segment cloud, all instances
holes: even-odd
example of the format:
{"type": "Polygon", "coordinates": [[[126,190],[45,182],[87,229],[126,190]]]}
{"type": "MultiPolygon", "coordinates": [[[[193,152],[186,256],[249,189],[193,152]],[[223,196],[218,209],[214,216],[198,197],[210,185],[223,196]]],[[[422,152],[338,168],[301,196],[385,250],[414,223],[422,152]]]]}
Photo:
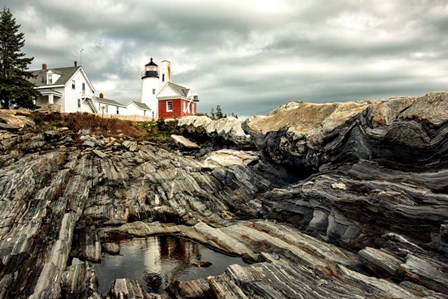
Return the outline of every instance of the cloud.
{"type": "Polygon", "coordinates": [[[79,61],[82,48],[82,63],[97,90],[105,93],[107,97],[124,101],[139,99],[141,90],[140,72],[151,56],[157,61],[168,58],[172,63],[173,81],[199,91],[200,99],[199,110],[207,113],[219,103],[225,112],[234,112],[241,115],[264,114],[278,106],[292,100],[304,100],[322,102],[423,94],[429,91],[446,89],[448,78],[448,59],[446,30],[448,23],[448,4],[441,0],[400,0],[374,3],[366,0],[332,1],[256,0],[239,1],[173,0],[144,1],[140,0],[84,0],[72,1],[40,0],[28,1],[6,0],[5,5],[10,8],[26,37],[25,53],[36,58],[31,68],[39,68],[43,62],[53,67],[71,65],[75,59],[79,61]]]}

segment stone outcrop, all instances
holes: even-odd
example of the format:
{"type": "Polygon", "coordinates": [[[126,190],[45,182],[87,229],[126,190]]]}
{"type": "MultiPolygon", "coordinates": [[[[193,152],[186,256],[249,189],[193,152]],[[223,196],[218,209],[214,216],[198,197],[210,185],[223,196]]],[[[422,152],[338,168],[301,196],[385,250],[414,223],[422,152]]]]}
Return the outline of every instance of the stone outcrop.
{"type": "Polygon", "coordinates": [[[0,124],[4,125],[6,127],[0,127],[0,129],[7,129],[6,125],[7,126],[17,128],[22,128],[26,126],[32,126],[35,124],[34,123],[28,116],[32,113],[28,110],[6,110],[0,109],[0,124]]]}
{"type": "Polygon", "coordinates": [[[448,130],[447,125],[448,97],[447,93],[432,93],[421,97],[400,97],[383,100],[326,104],[314,104],[302,102],[294,102],[280,107],[267,116],[256,116],[249,118],[242,126],[254,139],[256,145],[267,157],[277,163],[308,167],[316,170],[323,164],[363,159],[372,160],[379,160],[398,167],[402,164],[405,169],[411,166],[427,169],[438,168],[447,163],[447,145],[444,141],[448,130]]]}
{"type": "Polygon", "coordinates": [[[422,97],[330,104],[290,103],[263,117],[253,117],[244,122],[231,118],[235,130],[204,117],[180,119],[189,136],[196,134],[210,138],[225,138],[240,150],[216,150],[201,158],[121,136],[111,137],[93,136],[90,131],[73,132],[64,127],[35,134],[25,126],[0,134],[0,298],[99,298],[103,297],[178,298],[448,298],[448,171],[447,167],[448,125],[448,93],[436,93],[422,97]],[[132,279],[116,279],[107,295],[99,293],[94,265],[107,253],[120,253],[120,240],[155,235],[177,236],[195,241],[229,254],[241,256],[251,264],[246,266],[231,265],[224,273],[189,281],[173,281],[165,294],[154,294],[132,279]],[[244,151],[255,145],[259,151],[244,151]]]}
{"type": "Polygon", "coordinates": [[[251,136],[244,132],[241,126],[244,120],[233,117],[229,117],[216,120],[213,120],[206,116],[190,116],[179,119],[178,126],[184,128],[190,134],[197,137],[205,137],[209,140],[214,140],[215,143],[222,144],[229,144],[242,149],[249,149],[254,147],[251,136]]]}
{"type": "Polygon", "coordinates": [[[182,136],[173,134],[171,137],[173,140],[179,147],[189,149],[198,149],[199,147],[197,144],[182,136]]]}
{"type": "Polygon", "coordinates": [[[204,162],[204,167],[208,168],[212,168],[232,166],[238,165],[241,166],[245,166],[253,163],[257,163],[259,159],[258,153],[253,151],[239,151],[227,149],[215,151],[208,155],[204,162]]]}

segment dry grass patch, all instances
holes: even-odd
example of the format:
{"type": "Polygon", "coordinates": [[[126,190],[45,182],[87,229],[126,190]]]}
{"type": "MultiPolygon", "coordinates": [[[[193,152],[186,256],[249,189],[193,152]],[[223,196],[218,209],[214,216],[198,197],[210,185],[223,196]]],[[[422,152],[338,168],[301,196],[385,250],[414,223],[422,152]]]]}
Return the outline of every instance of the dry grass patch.
{"type": "Polygon", "coordinates": [[[120,133],[132,138],[142,140],[147,139],[148,134],[146,129],[134,122],[111,118],[104,118],[88,113],[52,113],[46,114],[37,112],[32,115],[33,120],[36,122],[37,127],[44,129],[50,129],[53,127],[67,127],[72,131],[77,132],[80,130],[90,130],[92,134],[108,137],[118,136],[120,133]]]}

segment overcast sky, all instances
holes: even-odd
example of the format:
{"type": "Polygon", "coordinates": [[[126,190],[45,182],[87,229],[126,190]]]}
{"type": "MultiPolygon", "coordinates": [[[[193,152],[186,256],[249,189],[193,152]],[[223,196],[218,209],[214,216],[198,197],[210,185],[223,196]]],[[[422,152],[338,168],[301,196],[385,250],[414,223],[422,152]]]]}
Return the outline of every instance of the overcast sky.
{"type": "Polygon", "coordinates": [[[124,102],[141,99],[141,71],[152,56],[156,63],[168,58],[172,64],[173,82],[196,90],[200,96],[199,112],[208,112],[219,103],[225,113],[235,112],[239,115],[265,114],[281,104],[296,100],[324,102],[386,97],[398,95],[422,95],[430,91],[446,90],[448,85],[448,0],[393,0],[388,1],[346,0],[222,0],[76,0],[3,0],[4,5],[10,9],[25,34],[26,43],[24,51],[35,58],[31,69],[39,69],[44,62],[50,67],[72,66],[74,60],[80,61],[80,52],[82,48],[82,64],[98,93],[103,92],[106,97],[124,102]]]}

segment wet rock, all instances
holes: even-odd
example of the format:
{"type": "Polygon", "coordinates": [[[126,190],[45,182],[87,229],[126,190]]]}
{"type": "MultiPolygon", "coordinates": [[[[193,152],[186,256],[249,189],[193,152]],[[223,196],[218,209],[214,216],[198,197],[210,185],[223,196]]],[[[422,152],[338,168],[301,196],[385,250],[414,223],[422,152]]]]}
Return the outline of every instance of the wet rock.
{"type": "Polygon", "coordinates": [[[102,246],[103,252],[105,252],[109,254],[113,254],[113,255],[121,253],[120,252],[120,246],[118,244],[114,243],[103,243],[102,246]]]}
{"type": "Polygon", "coordinates": [[[168,290],[171,295],[175,298],[180,299],[207,298],[211,298],[212,295],[210,291],[210,287],[208,281],[205,279],[197,279],[199,280],[181,281],[176,281],[169,286],[168,290]]]}
{"type": "Polygon", "coordinates": [[[194,261],[190,264],[193,265],[195,267],[202,268],[206,268],[211,266],[212,264],[211,262],[205,261],[194,261]]]}
{"type": "Polygon", "coordinates": [[[84,263],[80,263],[68,267],[66,271],[63,272],[62,277],[61,286],[62,284],[62,297],[67,298],[102,298],[101,294],[98,290],[96,273],[91,265],[84,263]]]}
{"type": "Polygon", "coordinates": [[[153,296],[146,292],[144,288],[136,280],[128,279],[116,279],[112,284],[108,295],[111,299],[114,298],[142,298],[147,299],[158,298],[157,296],[153,296]]]}
{"type": "Polygon", "coordinates": [[[259,254],[253,253],[247,253],[242,256],[243,261],[247,263],[247,264],[251,264],[256,263],[260,261],[259,258],[260,258],[259,254]]]}

